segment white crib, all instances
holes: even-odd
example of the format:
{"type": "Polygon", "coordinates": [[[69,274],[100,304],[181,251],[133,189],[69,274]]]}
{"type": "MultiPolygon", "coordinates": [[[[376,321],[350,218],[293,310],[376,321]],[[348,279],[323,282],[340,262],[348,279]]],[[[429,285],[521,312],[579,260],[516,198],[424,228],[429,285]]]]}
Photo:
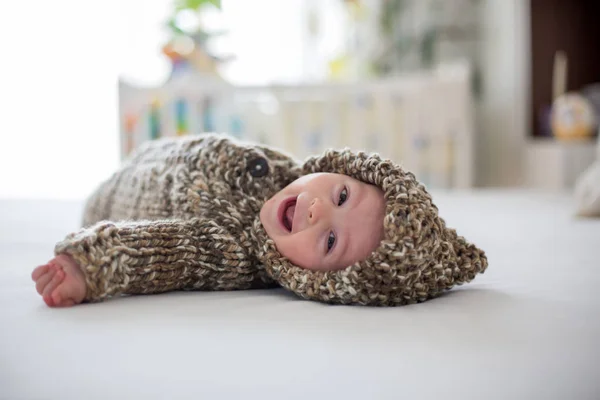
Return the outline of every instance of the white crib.
{"type": "Polygon", "coordinates": [[[405,166],[429,187],[450,188],[465,188],[473,186],[473,109],[470,85],[470,67],[463,62],[450,65],[443,65],[432,71],[425,71],[377,81],[352,84],[330,83],[314,85],[246,87],[235,87],[223,82],[190,77],[170,81],[161,87],[149,88],[134,87],[121,80],[119,89],[122,157],[126,157],[131,150],[144,141],[164,136],[173,136],[199,132],[226,132],[237,137],[276,146],[293,154],[300,159],[330,147],[376,152],[405,166]]]}

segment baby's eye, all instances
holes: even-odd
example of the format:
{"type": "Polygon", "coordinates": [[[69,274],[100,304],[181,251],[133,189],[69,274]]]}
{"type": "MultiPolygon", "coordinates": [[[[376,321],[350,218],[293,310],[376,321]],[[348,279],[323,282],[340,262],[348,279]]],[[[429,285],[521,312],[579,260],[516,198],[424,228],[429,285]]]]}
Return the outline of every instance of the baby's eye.
{"type": "Polygon", "coordinates": [[[330,232],[328,239],[327,246],[327,251],[329,252],[334,245],[336,240],[335,236],[333,232],[330,232]]]}
{"type": "Polygon", "coordinates": [[[340,206],[347,200],[348,192],[347,194],[347,189],[345,186],[344,189],[341,191],[339,199],[338,206],[340,206]]]}

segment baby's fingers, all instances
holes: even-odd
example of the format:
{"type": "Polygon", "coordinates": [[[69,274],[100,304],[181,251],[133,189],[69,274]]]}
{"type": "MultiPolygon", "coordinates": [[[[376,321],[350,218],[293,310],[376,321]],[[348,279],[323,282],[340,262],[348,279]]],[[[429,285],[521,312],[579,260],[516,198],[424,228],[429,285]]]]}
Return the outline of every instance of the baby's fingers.
{"type": "Polygon", "coordinates": [[[42,275],[37,279],[36,284],[36,289],[39,294],[42,295],[45,288],[55,275],[56,271],[55,269],[49,268],[46,273],[42,275]]]}
{"type": "Polygon", "coordinates": [[[68,290],[64,290],[64,285],[53,292],[50,297],[50,303],[49,305],[57,307],[68,307],[73,306],[78,303],[76,303],[73,298],[69,297],[68,290]]]}
{"type": "Polygon", "coordinates": [[[63,280],[65,278],[65,274],[63,270],[61,269],[57,269],[49,283],[44,287],[42,295],[45,298],[49,298],[52,293],[58,286],[63,280]]]}
{"type": "Polygon", "coordinates": [[[55,303],[55,306],[60,307],[71,307],[77,304],[75,302],[73,299],[69,298],[64,300],[59,303],[55,303]]]}
{"type": "Polygon", "coordinates": [[[45,265],[38,266],[38,267],[34,269],[31,276],[33,281],[37,281],[41,276],[48,272],[49,268],[49,264],[45,264],[45,265]]]}

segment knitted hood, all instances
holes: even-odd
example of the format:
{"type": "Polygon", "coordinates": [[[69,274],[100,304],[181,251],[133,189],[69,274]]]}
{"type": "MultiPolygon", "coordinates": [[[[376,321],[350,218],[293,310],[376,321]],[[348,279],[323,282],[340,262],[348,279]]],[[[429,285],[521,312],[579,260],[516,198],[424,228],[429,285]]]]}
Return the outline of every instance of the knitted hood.
{"type": "Polygon", "coordinates": [[[479,273],[484,272],[488,264],[484,252],[457,234],[455,230],[447,227],[425,187],[416,180],[414,175],[391,161],[381,159],[378,155],[359,152],[327,150],[324,155],[308,158],[303,165],[303,174],[322,172],[344,174],[363,182],[375,185],[383,190],[386,202],[384,225],[384,237],[378,248],[366,259],[341,270],[327,272],[307,270],[294,265],[279,253],[257,218],[253,226],[253,233],[260,244],[257,256],[264,265],[268,275],[282,286],[304,298],[330,303],[389,306],[422,302],[458,285],[471,281],[479,273]]]}

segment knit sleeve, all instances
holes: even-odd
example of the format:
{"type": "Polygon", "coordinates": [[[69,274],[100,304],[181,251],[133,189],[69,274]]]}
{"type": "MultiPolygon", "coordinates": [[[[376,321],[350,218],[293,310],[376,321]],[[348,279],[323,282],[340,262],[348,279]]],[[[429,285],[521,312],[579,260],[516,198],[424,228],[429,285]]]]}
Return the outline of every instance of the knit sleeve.
{"type": "Polygon", "coordinates": [[[86,301],[92,302],[102,300],[108,297],[123,294],[142,294],[157,293],[174,290],[230,290],[265,286],[267,278],[256,268],[256,264],[248,257],[243,240],[237,239],[214,221],[202,218],[194,218],[189,220],[131,221],[114,222],[102,221],[69,235],[55,246],[55,255],[65,253],[71,255],[84,273],[87,287],[86,301]]]}

